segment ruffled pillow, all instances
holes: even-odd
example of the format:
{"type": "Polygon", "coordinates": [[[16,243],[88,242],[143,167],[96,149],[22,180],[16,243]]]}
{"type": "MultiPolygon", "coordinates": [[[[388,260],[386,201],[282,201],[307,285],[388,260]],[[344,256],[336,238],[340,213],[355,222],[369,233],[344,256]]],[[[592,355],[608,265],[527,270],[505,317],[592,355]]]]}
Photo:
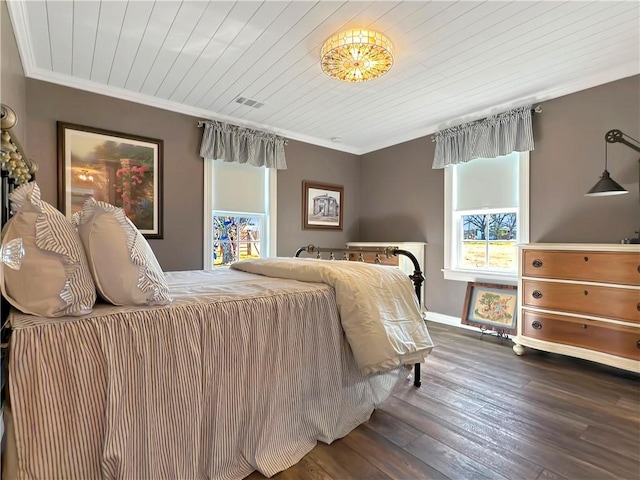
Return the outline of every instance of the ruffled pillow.
{"type": "Polygon", "coordinates": [[[85,249],[91,273],[100,296],[112,304],[129,306],[138,305],[161,305],[171,302],[169,291],[165,276],[149,244],[121,208],[91,198],[85,201],[82,211],[75,214],[73,219],[85,249]]]}
{"type": "Polygon", "coordinates": [[[96,290],[88,267],[87,260],[79,236],[72,224],[62,213],[40,198],[40,189],[34,181],[19,187],[9,195],[13,216],[6,225],[2,240],[3,245],[17,238],[22,238],[25,252],[19,271],[1,266],[3,279],[0,283],[4,295],[12,305],[25,313],[46,317],[56,317],[72,315],[82,315],[91,312],[96,299],[96,290]]]}

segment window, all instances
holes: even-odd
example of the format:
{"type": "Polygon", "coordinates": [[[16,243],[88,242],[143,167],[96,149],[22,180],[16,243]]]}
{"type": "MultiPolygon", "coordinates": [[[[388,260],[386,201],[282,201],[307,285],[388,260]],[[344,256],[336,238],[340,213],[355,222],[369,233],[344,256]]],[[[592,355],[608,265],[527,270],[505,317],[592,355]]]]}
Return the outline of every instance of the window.
{"type": "Polygon", "coordinates": [[[213,267],[225,266],[236,261],[252,258],[257,258],[265,256],[262,252],[261,238],[265,229],[265,215],[243,215],[236,212],[224,212],[214,211],[212,215],[213,221],[213,267]]]}
{"type": "Polygon", "coordinates": [[[528,216],[529,154],[515,152],[507,156],[485,159],[476,159],[464,164],[446,166],[445,171],[445,278],[452,280],[475,281],[485,280],[514,281],[517,277],[517,244],[528,242],[528,216]]]}
{"type": "Polygon", "coordinates": [[[231,162],[215,161],[205,161],[205,212],[204,269],[226,266],[236,261],[252,258],[271,256],[275,256],[275,212],[276,170],[231,162]]]}
{"type": "Polygon", "coordinates": [[[516,261],[517,251],[517,211],[503,211],[502,212],[489,214],[466,212],[470,214],[456,212],[455,221],[462,223],[460,247],[458,263],[461,268],[472,269],[483,269],[509,272],[517,269],[516,261]]]}

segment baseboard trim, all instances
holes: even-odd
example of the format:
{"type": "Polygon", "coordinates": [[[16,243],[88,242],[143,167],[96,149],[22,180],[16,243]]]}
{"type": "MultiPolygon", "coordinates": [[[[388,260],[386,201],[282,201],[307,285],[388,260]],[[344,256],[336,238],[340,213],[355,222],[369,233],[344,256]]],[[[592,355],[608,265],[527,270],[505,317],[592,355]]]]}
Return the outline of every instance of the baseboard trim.
{"type": "MultiPolygon", "coordinates": [[[[448,315],[435,312],[428,311],[425,315],[425,319],[432,322],[444,324],[477,332],[481,331],[478,327],[462,324],[460,318],[448,315]]],[[[511,339],[511,334],[507,336],[511,339]]]]}

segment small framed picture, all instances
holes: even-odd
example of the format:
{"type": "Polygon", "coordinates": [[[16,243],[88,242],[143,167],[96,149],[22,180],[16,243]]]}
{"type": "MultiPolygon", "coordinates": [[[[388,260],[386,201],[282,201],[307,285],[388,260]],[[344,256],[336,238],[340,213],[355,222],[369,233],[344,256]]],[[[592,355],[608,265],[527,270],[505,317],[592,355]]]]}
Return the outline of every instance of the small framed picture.
{"type": "Polygon", "coordinates": [[[303,211],[302,226],[304,230],[312,230],[316,229],[321,230],[343,230],[344,187],[340,186],[316,183],[308,181],[303,181],[303,198],[302,213],[303,211]]]}
{"type": "Polygon", "coordinates": [[[517,286],[470,282],[467,286],[461,324],[476,326],[484,330],[491,330],[508,334],[516,334],[517,286]]]}
{"type": "Polygon", "coordinates": [[[58,122],[58,208],[69,218],[76,212],[82,209],[84,201],[90,197],[123,208],[127,216],[145,237],[151,239],[162,239],[162,173],[163,141],[145,137],[84,126],[58,122]]]}

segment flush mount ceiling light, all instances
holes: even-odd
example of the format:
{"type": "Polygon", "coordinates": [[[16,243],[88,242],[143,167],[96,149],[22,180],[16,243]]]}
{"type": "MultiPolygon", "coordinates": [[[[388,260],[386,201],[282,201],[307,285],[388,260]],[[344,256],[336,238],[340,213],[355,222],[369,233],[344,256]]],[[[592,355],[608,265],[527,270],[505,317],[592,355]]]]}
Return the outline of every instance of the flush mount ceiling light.
{"type": "Polygon", "coordinates": [[[322,70],[328,75],[339,80],[349,82],[364,82],[381,76],[388,72],[393,64],[392,47],[391,41],[382,34],[371,30],[361,29],[352,29],[331,36],[324,44],[321,51],[321,62],[322,70]]]}

